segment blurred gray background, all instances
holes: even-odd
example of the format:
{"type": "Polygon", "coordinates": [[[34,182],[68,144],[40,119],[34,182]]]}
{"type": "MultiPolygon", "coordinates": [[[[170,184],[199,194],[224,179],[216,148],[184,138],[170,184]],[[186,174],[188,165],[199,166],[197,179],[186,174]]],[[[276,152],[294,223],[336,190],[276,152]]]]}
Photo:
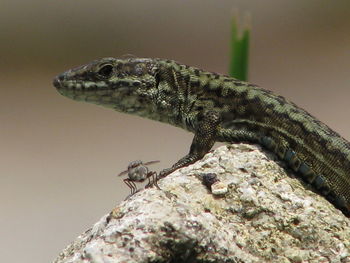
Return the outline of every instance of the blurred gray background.
{"type": "Polygon", "coordinates": [[[250,59],[250,81],[272,90],[287,97],[319,118],[346,138],[350,139],[349,103],[350,89],[350,0],[329,1],[315,0],[238,0],[234,1],[184,0],[180,1],[160,0],[76,0],[72,1],[14,0],[0,0],[0,167],[0,232],[1,262],[51,262],[63,248],[121,201],[130,191],[116,175],[127,167],[131,160],[161,160],[161,164],[151,167],[157,170],[168,167],[189,151],[192,135],[179,129],[163,124],[117,113],[94,105],[74,102],[59,95],[52,86],[52,80],[55,75],[70,68],[104,56],[119,57],[127,53],[142,57],[156,57],[173,59],[211,71],[227,73],[228,66],[231,13],[234,8],[251,13],[253,23],[250,59]]]}

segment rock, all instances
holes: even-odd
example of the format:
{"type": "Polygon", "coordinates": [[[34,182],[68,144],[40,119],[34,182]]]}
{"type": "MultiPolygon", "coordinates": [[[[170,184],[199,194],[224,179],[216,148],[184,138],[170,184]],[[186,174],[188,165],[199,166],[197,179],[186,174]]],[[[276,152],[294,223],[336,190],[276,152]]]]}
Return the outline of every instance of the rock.
{"type": "Polygon", "coordinates": [[[215,183],[211,186],[211,191],[213,195],[223,195],[227,193],[228,191],[228,184],[226,184],[222,182],[219,181],[215,183]]]}
{"type": "Polygon", "coordinates": [[[72,262],[92,262],[96,263],[123,262],[252,262],[350,262],[350,220],[322,197],[307,189],[298,179],[289,177],[285,171],[256,145],[236,144],[225,147],[221,147],[208,154],[201,160],[190,166],[178,170],[159,181],[160,191],[154,187],[139,192],[122,202],[108,215],[103,216],[95,225],[80,236],[57,257],[55,263],[72,262]],[[213,195],[208,187],[202,183],[203,174],[215,174],[217,179],[212,186],[217,183],[227,186],[227,190],[218,195],[213,195]]]}

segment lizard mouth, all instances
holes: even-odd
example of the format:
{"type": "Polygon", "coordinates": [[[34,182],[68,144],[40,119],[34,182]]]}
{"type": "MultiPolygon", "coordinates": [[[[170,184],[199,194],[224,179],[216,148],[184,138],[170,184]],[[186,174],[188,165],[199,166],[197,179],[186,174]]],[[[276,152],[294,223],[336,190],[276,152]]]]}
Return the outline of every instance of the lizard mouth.
{"type": "MultiPolygon", "coordinates": [[[[55,77],[53,81],[53,85],[60,94],[73,100],[91,103],[108,107],[114,107],[116,103],[116,98],[125,97],[130,97],[131,92],[134,90],[134,85],[130,85],[135,82],[119,81],[108,83],[103,80],[94,81],[90,80],[73,79],[66,75],[70,72],[59,75],[55,77]]],[[[136,84],[140,84],[138,81],[136,84]]]]}
{"type": "Polygon", "coordinates": [[[112,91],[107,89],[104,82],[85,82],[74,80],[69,80],[65,79],[63,75],[58,75],[53,81],[54,86],[60,94],[64,96],[72,99],[78,101],[83,101],[98,104],[103,104],[104,101],[109,102],[106,100],[111,100],[110,94],[112,91]]]}
{"type": "Polygon", "coordinates": [[[96,104],[111,108],[115,107],[115,98],[126,92],[129,92],[129,88],[123,87],[109,87],[104,81],[100,81],[96,82],[90,81],[75,80],[67,79],[64,76],[60,75],[53,80],[53,84],[57,91],[62,95],[76,101],[85,102],[96,104]]]}
{"type": "Polygon", "coordinates": [[[104,81],[94,82],[85,81],[85,82],[77,80],[67,80],[63,78],[61,74],[53,80],[53,84],[57,90],[70,90],[79,92],[80,91],[89,91],[104,90],[109,89],[105,82],[104,81]]]}

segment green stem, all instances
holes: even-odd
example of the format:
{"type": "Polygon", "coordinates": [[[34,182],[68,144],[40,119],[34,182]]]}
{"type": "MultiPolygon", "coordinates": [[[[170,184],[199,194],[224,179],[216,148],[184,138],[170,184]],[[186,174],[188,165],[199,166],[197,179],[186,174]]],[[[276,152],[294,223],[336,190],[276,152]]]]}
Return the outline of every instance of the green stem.
{"type": "MultiPolygon", "coordinates": [[[[229,75],[238,79],[245,81],[247,80],[248,72],[248,66],[250,34],[250,28],[248,24],[242,29],[242,33],[240,34],[237,19],[238,15],[234,15],[232,20],[231,35],[231,50],[229,75]]],[[[245,19],[247,20],[250,18],[246,15],[245,19]]]]}

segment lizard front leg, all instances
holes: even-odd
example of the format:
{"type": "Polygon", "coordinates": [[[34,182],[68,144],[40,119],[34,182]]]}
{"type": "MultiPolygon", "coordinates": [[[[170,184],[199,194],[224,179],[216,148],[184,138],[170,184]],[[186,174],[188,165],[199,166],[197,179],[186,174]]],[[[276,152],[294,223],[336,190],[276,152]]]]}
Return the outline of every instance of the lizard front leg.
{"type": "Polygon", "coordinates": [[[205,111],[197,114],[196,119],[197,126],[196,124],[195,134],[188,154],[182,158],[171,167],[163,170],[158,174],[157,180],[163,178],[174,171],[182,167],[189,165],[202,158],[206,153],[210,151],[216,140],[217,135],[219,128],[220,120],[220,116],[218,112],[214,111],[205,111]]]}

